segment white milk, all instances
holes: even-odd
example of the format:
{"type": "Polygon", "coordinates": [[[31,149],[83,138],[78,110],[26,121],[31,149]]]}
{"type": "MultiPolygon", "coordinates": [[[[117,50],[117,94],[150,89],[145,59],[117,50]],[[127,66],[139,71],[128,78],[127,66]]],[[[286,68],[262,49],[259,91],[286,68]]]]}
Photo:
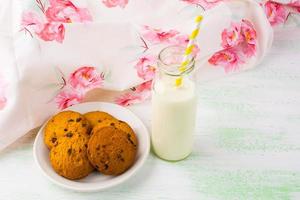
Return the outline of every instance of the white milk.
{"type": "Polygon", "coordinates": [[[166,77],[163,79],[156,80],[154,85],[152,97],[152,144],[156,154],[163,159],[173,161],[184,159],[190,154],[192,150],[193,136],[195,128],[196,108],[196,98],[195,83],[187,78],[183,79],[183,84],[179,87],[174,87],[174,78],[168,78],[166,77]]]}

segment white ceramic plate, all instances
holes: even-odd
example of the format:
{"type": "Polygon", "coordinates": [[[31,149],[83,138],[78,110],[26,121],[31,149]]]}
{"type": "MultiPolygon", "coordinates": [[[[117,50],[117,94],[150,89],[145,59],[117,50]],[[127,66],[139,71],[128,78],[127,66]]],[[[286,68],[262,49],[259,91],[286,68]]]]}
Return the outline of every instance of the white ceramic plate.
{"type": "Polygon", "coordinates": [[[43,140],[44,136],[44,131],[45,123],[41,128],[38,133],[35,140],[33,150],[35,160],[37,164],[44,174],[53,182],[65,188],[77,191],[86,192],[98,191],[106,189],[117,185],[123,182],[128,179],[138,171],[144,163],[149,153],[150,147],[150,139],[149,134],[146,128],[140,119],[130,111],[123,107],[111,103],[95,102],[91,103],[86,103],[80,104],[70,107],[65,110],[71,110],[76,111],[81,113],[85,113],[90,111],[94,111],[98,110],[107,112],[119,119],[128,123],[132,127],[136,134],[138,139],[138,149],[135,163],[132,167],[122,174],[118,176],[110,176],[104,175],[98,172],[93,172],[88,176],[82,179],[74,181],[75,180],[69,180],[57,174],[53,169],[50,163],[49,156],[49,151],[45,144],[43,140]]]}

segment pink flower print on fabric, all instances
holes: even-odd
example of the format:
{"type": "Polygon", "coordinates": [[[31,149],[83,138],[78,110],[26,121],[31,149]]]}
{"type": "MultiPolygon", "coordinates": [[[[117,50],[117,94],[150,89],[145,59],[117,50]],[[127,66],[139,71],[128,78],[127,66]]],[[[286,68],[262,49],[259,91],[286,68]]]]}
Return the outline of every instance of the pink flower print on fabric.
{"type": "Polygon", "coordinates": [[[82,67],[81,67],[72,73],[69,78],[69,82],[70,84],[73,88],[86,91],[89,90],[96,88],[100,88],[103,84],[104,80],[104,76],[102,73],[98,73],[95,67],[84,66],[82,67]]]}
{"type": "Polygon", "coordinates": [[[145,80],[152,80],[154,77],[156,69],[155,67],[157,59],[153,56],[143,56],[145,57],[141,57],[135,66],[137,73],[139,77],[145,80]]]}
{"type": "Polygon", "coordinates": [[[40,0],[36,0],[38,7],[42,10],[42,15],[37,14],[36,12],[30,11],[24,12],[22,16],[22,22],[21,20],[22,29],[28,32],[32,35],[31,30],[41,39],[45,41],[56,41],[62,43],[64,39],[65,35],[65,27],[63,23],[79,22],[83,22],[92,21],[92,18],[87,8],[79,8],[74,5],[71,1],[67,0],[49,0],[50,4],[46,9],[44,4],[40,0]]]}
{"type": "Polygon", "coordinates": [[[256,54],[257,39],[257,35],[255,30],[251,22],[247,20],[243,19],[241,25],[241,35],[243,36],[244,44],[242,44],[242,50],[246,57],[251,57],[256,54]]]}
{"type": "Polygon", "coordinates": [[[55,97],[55,101],[59,109],[62,109],[60,110],[67,108],[71,106],[79,103],[82,102],[83,98],[83,95],[74,90],[63,90],[55,97]]]}
{"type": "Polygon", "coordinates": [[[63,25],[64,24],[56,23],[46,23],[43,28],[40,32],[36,32],[36,33],[39,37],[45,41],[52,41],[54,40],[60,43],[62,43],[64,39],[65,33],[65,29],[63,25]]]}
{"type": "Polygon", "coordinates": [[[63,24],[53,22],[45,22],[45,19],[40,17],[37,13],[33,12],[29,11],[31,12],[27,12],[23,13],[21,25],[24,27],[22,28],[28,30],[29,32],[28,28],[34,31],[35,34],[39,36],[42,40],[47,41],[54,41],[54,40],[60,43],[63,41],[65,33],[65,29],[63,25],[63,24]]]}
{"type": "Polygon", "coordinates": [[[290,11],[294,13],[300,13],[300,0],[291,0],[287,5],[291,10],[290,11]]]}
{"type": "Polygon", "coordinates": [[[128,3],[129,0],[102,0],[102,2],[106,7],[111,8],[119,6],[119,7],[124,8],[125,8],[128,3]]]}
{"type": "Polygon", "coordinates": [[[241,25],[241,33],[243,37],[247,44],[256,45],[256,43],[257,35],[253,25],[250,21],[243,19],[241,25]]]}
{"type": "Polygon", "coordinates": [[[257,35],[253,25],[250,21],[244,19],[239,23],[231,23],[231,27],[223,31],[221,35],[222,42],[221,43],[223,50],[219,51],[212,56],[208,61],[211,65],[218,65],[223,67],[226,73],[237,70],[239,69],[239,65],[245,63],[247,59],[255,55],[257,50],[257,35]]]}
{"type": "Polygon", "coordinates": [[[141,84],[136,87],[135,86],[135,91],[139,93],[147,91],[151,91],[152,85],[152,80],[148,81],[147,81],[141,84]]]}
{"type": "Polygon", "coordinates": [[[139,103],[143,102],[151,97],[152,80],[145,82],[137,86],[133,91],[125,93],[116,99],[115,102],[116,103],[122,106],[130,106],[130,105],[139,103]]]}
{"type": "Polygon", "coordinates": [[[175,30],[164,31],[160,29],[155,29],[148,26],[144,26],[143,28],[142,37],[148,41],[153,44],[170,43],[172,38],[178,34],[179,34],[179,32],[175,30]]]}
{"type": "Polygon", "coordinates": [[[291,0],[288,4],[289,6],[293,6],[300,7],[300,0],[291,0]]]}
{"type": "Polygon", "coordinates": [[[25,11],[22,15],[22,18],[21,23],[22,27],[29,27],[37,33],[41,32],[44,27],[45,20],[39,16],[36,12],[30,11],[26,12],[25,11]]]}
{"type": "Polygon", "coordinates": [[[139,93],[129,92],[127,93],[126,93],[122,95],[115,100],[115,103],[122,106],[129,106],[133,104],[137,104],[138,103],[143,102],[143,96],[139,93]]]}
{"type": "MultiPolygon", "coordinates": [[[[1,96],[1,93],[0,96],[0,110],[4,109],[5,105],[6,107],[7,100],[5,96],[1,96]]],[[[1,92],[1,91],[0,90],[0,92],[1,92]]]]}
{"type": "Polygon", "coordinates": [[[267,1],[264,5],[265,12],[268,19],[271,25],[273,26],[284,23],[285,22],[287,18],[289,13],[283,4],[277,3],[278,2],[267,1]]]}
{"type": "Polygon", "coordinates": [[[239,64],[243,63],[243,62],[235,51],[234,49],[225,49],[214,54],[214,55],[207,61],[213,65],[215,65],[224,67],[226,73],[237,70],[239,68],[239,64]]]}
{"type": "Polygon", "coordinates": [[[289,4],[288,2],[288,6],[290,6],[293,10],[294,11],[298,12],[299,14],[300,12],[300,0],[291,0],[289,4]]]}
{"type": "Polygon", "coordinates": [[[3,79],[0,77],[0,110],[4,109],[4,107],[5,107],[7,103],[7,99],[5,95],[5,89],[6,85],[3,79]]]}
{"type": "Polygon", "coordinates": [[[63,73],[61,78],[63,79],[65,84],[64,85],[56,96],[54,100],[57,105],[58,109],[64,109],[72,105],[80,103],[84,98],[87,93],[88,92],[93,89],[98,88],[99,88],[103,85],[104,81],[104,73],[99,73],[96,69],[95,67],[87,66],[83,66],[81,67],[80,67],[70,74],[69,79],[65,79],[63,75],[63,73]]]}
{"type": "Polygon", "coordinates": [[[69,23],[74,22],[87,22],[92,21],[92,17],[89,12],[88,9],[84,8],[79,8],[74,5],[71,1],[57,0],[50,0],[50,7],[48,7],[45,13],[46,17],[47,17],[48,21],[53,22],[69,23]]]}
{"type": "Polygon", "coordinates": [[[243,40],[241,33],[241,29],[240,24],[234,23],[234,21],[231,25],[231,27],[227,29],[224,29],[221,36],[222,38],[222,47],[225,48],[229,48],[240,44],[243,40]]]}

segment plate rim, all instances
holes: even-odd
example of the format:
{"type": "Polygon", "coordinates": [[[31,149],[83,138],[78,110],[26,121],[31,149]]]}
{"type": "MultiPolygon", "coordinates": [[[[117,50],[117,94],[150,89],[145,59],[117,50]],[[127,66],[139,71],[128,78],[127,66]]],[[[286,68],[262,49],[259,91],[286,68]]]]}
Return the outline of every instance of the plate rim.
{"type": "MultiPolygon", "coordinates": [[[[138,120],[141,122],[142,127],[145,131],[145,136],[146,146],[145,151],[142,155],[139,162],[134,165],[136,169],[123,173],[127,176],[124,176],[107,185],[106,185],[99,187],[94,187],[89,189],[87,188],[78,188],[78,186],[75,188],[67,184],[62,183],[51,176],[44,170],[40,163],[41,162],[38,157],[36,151],[37,153],[37,144],[39,140],[40,137],[42,137],[42,133],[46,124],[51,117],[48,118],[42,125],[39,129],[33,143],[33,154],[34,160],[39,169],[42,173],[49,180],[53,183],[60,186],[60,187],[79,192],[93,192],[102,191],[116,186],[128,180],[136,174],[141,168],[145,163],[149,155],[151,146],[149,131],[148,130],[144,123],[137,115],[127,108],[121,106],[113,103],[97,101],[92,101],[94,102],[86,102],[74,105],[62,110],[55,113],[55,114],[63,111],[72,110],[78,106],[90,105],[95,104],[100,104],[105,105],[112,106],[126,110],[128,112],[138,120]]],[[[71,180],[67,179],[69,181],[73,181],[71,180]]]]}

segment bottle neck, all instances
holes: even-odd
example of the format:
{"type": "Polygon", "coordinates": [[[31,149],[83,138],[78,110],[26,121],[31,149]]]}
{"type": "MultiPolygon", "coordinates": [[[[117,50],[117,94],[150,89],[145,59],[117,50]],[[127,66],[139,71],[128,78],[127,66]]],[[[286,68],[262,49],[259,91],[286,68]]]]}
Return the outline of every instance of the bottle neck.
{"type": "Polygon", "coordinates": [[[195,60],[193,56],[191,57],[186,57],[185,54],[185,48],[181,46],[170,46],[165,48],[159,53],[158,60],[158,70],[160,74],[162,74],[170,76],[179,77],[184,75],[189,74],[193,71],[195,64],[195,60]],[[185,63],[184,67],[181,63],[185,63]]]}
{"type": "Polygon", "coordinates": [[[169,84],[174,86],[175,82],[178,78],[182,78],[184,80],[188,80],[186,79],[193,81],[193,76],[194,65],[195,67],[194,62],[193,60],[186,68],[186,70],[181,72],[182,71],[179,71],[180,66],[179,64],[173,65],[167,65],[163,63],[158,63],[158,68],[156,76],[156,79],[164,82],[169,85],[169,84]]]}

